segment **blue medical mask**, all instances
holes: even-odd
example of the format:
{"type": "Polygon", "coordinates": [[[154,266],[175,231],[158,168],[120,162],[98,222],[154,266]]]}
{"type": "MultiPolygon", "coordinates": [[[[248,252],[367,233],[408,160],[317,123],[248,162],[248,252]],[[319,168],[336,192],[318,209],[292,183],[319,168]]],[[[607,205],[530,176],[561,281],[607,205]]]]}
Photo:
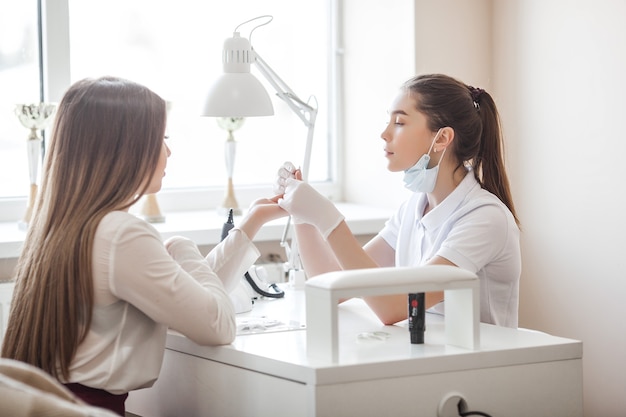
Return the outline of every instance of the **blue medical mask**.
{"type": "Polygon", "coordinates": [[[405,171],[404,179],[405,187],[414,192],[420,192],[429,193],[433,191],[435,186],[441,161],[445,153],[445,147],[438,164],[432,168],[427,168],[431,158],[429,155],[442,129],[439,129],[432,142],[427,154],[425,154],[419,159],[415,165],[405,171]]]}

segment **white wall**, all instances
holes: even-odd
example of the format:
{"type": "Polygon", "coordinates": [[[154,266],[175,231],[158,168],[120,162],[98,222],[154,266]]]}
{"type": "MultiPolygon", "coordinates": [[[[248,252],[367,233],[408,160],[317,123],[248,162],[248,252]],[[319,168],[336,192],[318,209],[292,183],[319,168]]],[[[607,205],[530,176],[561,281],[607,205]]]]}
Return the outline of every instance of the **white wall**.
{"type": "Polygon", "coordinates": [[[622,205],[625,197],[624,166],[626,139],[623,122],[626,117],[626,0],[571,1],[567,0],[494,1],[494,73],[503,116],[506,120],[514,195],[523,227],[523,269],[520,315],[522,325],[583,341],[584,404],[586,416],[610,417],[626,415],[626,282],[625,258],[626,222],[622,205]]]}
{"type": "Polygon", "coordinates": [[[387,174],[379,136],[386,107],[397,86],[414,73],[445,72],[471,84],[489,89],[499,105],[507,144],[507,159],[514,197],[522,224],[523,273],[521,286],[520,325],[583,341],[584,411],[587,417],[626,416],[626,269],[626,222],[622,206],[626,192],[623,178],[626,135],[622,124],[626,116],[626,0],[418,0],[412,1],[346,0],[350,13],[348,30],[355,31],[347,41],[366,43],[369,47],[358,53],[347,48],[347,91],[345,189],[347,200],[394,207],[405,198],[399,174],[387,174]],[[415,14],[415,42],[409,39],[412,23],[405,18],[413,10],[415,14]]]}
{"type": "Polygon", "coordinates": [[[449,0],[415,0],[415,51],[416,74],[431,73],[444,73],[457,78],[468,84],[492,91],[491,76],[491,0],[473,0],[469,1],[449,0]]]}
{"type": "Polygon", "coordinates": [[[413,0],[344,0],[344,60],[345,72],[344,87],[345,113],[343,118],[344,134],[343,164],[340,163],[341,174],[345,180],[344,199],[384,207],[395,207],[408,195],[402,184],[402,176],[397,173],[390,173],[386,168],[387,161],[384,156],[384,143],[380,136],[388,120],[387,110],[401,83],[414,75],[414,46],[413,0]]]}

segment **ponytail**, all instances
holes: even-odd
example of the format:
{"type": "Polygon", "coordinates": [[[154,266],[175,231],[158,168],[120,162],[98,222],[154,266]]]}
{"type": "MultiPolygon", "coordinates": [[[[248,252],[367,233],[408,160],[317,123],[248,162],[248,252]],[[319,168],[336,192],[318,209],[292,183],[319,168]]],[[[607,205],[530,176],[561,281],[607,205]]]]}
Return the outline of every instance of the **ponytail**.
{"type": "Polygon", "coordinates": [[[519,220],[516,214],[510,188],[509,182],[504,163],[504,147],[499,114],[494,101],[490,94],[481,89],[476,89],[469,87],[477,111],[482,122],[479,150],[474,162],[474,175],[483,188],[497,196],[509,209],[519,226],[519,220]],[[478,90],[478,94],[473,92],[478,90]]]}

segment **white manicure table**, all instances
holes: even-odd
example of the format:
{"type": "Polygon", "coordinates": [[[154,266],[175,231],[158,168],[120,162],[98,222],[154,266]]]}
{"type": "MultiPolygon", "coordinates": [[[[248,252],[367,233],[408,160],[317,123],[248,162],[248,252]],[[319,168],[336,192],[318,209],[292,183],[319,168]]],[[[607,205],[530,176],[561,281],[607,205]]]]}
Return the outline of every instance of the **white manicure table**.
{"type": "Polygon", "coordinates": [[[258,300],[251,312],[238,315],[238,336],[230,346],[201,347],[176,332],[169,332],[162,371],[154,387],[132,392],[126,403],[127,411],[143,417],[246,416],[291,417],[340,416],[409,416],[450,417],[459,415],[458,403],[463,411],[479,411],[491,416],[521,416],[582,417],[582,342],[528,330],[504,328],[478,322],[478,281],[475,276],[457,268],[442,267],[386,268],[329,273],[307,281],[304,289],[285,288],[285,298],[258,300]],[[407,321],[385,327],[360,298],[353,298],[337,306],[337,300],[345,297],[429,291],[445,290],[447,317],[426,313],[425,344],[410,344],[407,321]]]}

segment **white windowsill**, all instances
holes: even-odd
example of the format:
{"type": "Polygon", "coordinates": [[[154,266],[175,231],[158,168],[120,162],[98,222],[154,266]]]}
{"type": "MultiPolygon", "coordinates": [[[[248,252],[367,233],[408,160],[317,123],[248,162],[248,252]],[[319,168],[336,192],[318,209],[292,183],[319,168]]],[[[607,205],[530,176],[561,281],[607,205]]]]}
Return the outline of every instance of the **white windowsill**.
{"type": "MultiPolygon", "coordinates": [[[[154,227],[159,231],[164,239],[176,235],[188,237],[199,245],[213,245],[219,243],[223,224],[226,220],[225,216],[218,214],[216,210],[208,210],[206,211],[180,212],[164,213],[167,220],[163,223],[153,223],[154,227]]],[[[381,230],[385,222],[393,213],[392,209],[384,209],[349,203],[336,203],[337,207],[345,217],[349,227],[355,235],[363,235],[374,234],[381,230]]],[[[18,258],[26,233],[18,228],[17,222],[0,222],[0,259],[18,258]]],[[[267,223],[259,232],[253,241],[257,242],[280,241],[283,235],[285,225],[287,220],[284,218],[267,223]]],[[[235,225],[241,217],[235,216],[235,225]]]]}

